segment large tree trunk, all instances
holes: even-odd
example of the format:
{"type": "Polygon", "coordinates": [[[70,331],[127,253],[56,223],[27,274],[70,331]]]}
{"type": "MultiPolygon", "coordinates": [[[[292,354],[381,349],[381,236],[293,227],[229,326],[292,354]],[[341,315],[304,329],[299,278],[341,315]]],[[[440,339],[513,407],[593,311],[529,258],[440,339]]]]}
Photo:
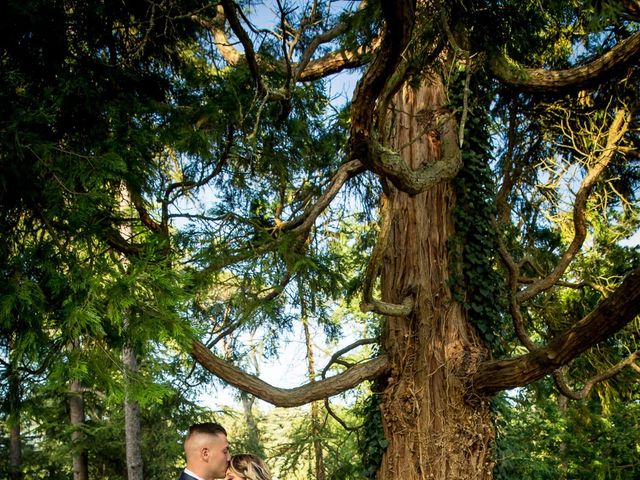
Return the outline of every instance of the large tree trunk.
{"type": "MultiPolygon", "coordinates": [[[[442,183],[413,197],[392,188],[383,199],[390,207],[391,232],[382,267],[382,300],[398,304],[410,293],[415,295],[415,308],[409,317],[387,317],[384,333],[383,346],[391,362],[391,374],[381,400],[383,427],[389,444],[378,473],[378,479],[489,479],[493,476],[489,449],[494,436],[488,401],[480,399],[470,404],[465,393],[465,382],[475,370],[477,363],[486,357],[486,349],[468,320],[462,306],[453,298],[449,288],[450,268],[447,242],[453,232],[452,214],[455,202],[454,191],[449,183],[442,183]]],[[[422,162],[431,162],[439,158],[441,147],[436,123],[444,111],[445,100],[441,80],[432,77],[416,90],[406,87],[397,94],[393,146],[400,150],[406,162],[416,169],[422,162]]]]}

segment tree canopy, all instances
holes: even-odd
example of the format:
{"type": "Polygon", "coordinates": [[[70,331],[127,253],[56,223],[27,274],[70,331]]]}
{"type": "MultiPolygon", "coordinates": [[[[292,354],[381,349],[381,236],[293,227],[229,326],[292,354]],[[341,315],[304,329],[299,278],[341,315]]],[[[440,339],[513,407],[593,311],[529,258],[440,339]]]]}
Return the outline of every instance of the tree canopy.
{"type": "MultiPolygon", "coordinates": [[[[361,385],[356,419],[365,418],[365,430],[360,429],[361,473],[346,472],[344,478],[512,478],[562,472],[562,477],[636,475],[640,467],[609,469],[613,460],[585,467],[586,454],[561,426],[574,429],[588,442],[587,418],[603,419],[598,431],[613,435],[605,423],[638,417],[638,318],[640,298],[638,186],[640,7],[637,1],[505,1],[262,2],[9,0],[0,19],[0,236],[3,419],[9,433],[30,415],[32,424],[49,425],[65,408],[54,399],[77,380],[88,406],[115,418],[127,384],[143,408],[143,426],[158,411],[178,435],[196,409],[183,382],[220,380],[278,407],[294,407],[328,399],[361,385]],[[312,320],[334,348],[352,318],[363,326],[352,345],[329,353],[325,369],[315,366],[308,337],[309,382],[291,389],[269,384],[245,367],[255,348],[246,337],[259,335],[264,356],[278,355],[287,332],[312,320]],[[510,458],[526,428],[548,432],[558,456],[533,466],[510,458]],[[130,346],[142,364],[134,375],[116,359],[130,346]],[[359,78],[350,98],[339,98],[339,85],[346,74],[359,78]],[[519,421],[513,411],[543,410],[552,427],[530,414],[519,421]]],[[[615,443],[628,459],[640,440],[622,427],[615,443]]],[[[319,427],[315,410],[313,435],[352,440],[319,427]]],[[[146,466],[147,476],[164,475],[167,471],[146,466]]],[[[323,468],[316,449],[316,479],[323,468]]],[[[97,433],[111,438],[113,425],[97,433]]]]}

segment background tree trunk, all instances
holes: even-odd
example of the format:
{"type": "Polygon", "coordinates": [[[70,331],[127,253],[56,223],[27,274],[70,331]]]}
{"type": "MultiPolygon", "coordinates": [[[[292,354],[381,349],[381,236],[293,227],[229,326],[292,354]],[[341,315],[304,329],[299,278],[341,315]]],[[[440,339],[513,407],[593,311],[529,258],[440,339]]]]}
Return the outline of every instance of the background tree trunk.
{"type": "Polygon", "coordinates": [[[10,480],[20,480],[23,478],[21,460],[21,433],[19,420],[19,416],[17,417],[12,415],[12,420],[10,428],[10,469],[9,476],[10,480]]]}
{"type": "MultiPolygon", "coordinates": [[[[559,457],[561,461],[559,476],[559,480],[566,480],[568,476],[567,474],[569,469],[567,454],[567,444],[563,439],[560,443],[558,448],[559,452],[559,457]]],[[[560,415],[563,419],[567,420],[568,398],[563,395],[559,395],[558,400],[558,407],[560,415]]]]}
{"type": "Polygon", "coordinates": [[[252,409],[255,399],[255,397],[243,391],[240,391],[240,396],[247,428],[249,447],[250,452],[258,452],[262,451],[259,432],[252,409]]]}
{"type": "MultiPolygon", "coordinates": [[[[314,474],[316,480],[325,480],[325,473],[323,449],[321,440],[322,428],[320,417],[320,407],[319,402],[312,402],[311,407],[311,432],[313,437],[314,457],[314,474]]],[[[308,363],[307,365],[309,382],[315,382],[315,366],[313,346],[308,319],[306,312],[306,306],[301,294],[302,317],[302,321],[304,332],[308,363]]]]}
{"type": "Polygon", "coordinates": [[[128,480],[143,480],[143,464],[141,448],[140,406],[136,400],[132,400],[130,392],[130,376],[138,374],[138,365],[134,350],[128,343],[123,350],[123,361],[127,375],[125,382],[125,399],[124,404],[126,453],[128,480]]]}
{"type": "MultiPolygon", "coordinates": [[[[389,444],[378,473],[378,479],[491,479],[490,445],[494,437],[488,401],[480,399],[472,405],[465,401],[464,382],[487,353],[475,330],[468,322],[463,307],[453,298],[449,288],[450,270],[447,242],[453,232],[452,214],[455,203],[454,191],[448,183],[441,183],[423,193],[411,196],[394,189],[388,190],[382,202],[389,202],[391,227],[390,239],[383,258],[382,277],[382,301],[400,304],[408,293],[415,295],[414,313],[407,317],[387,317],[385,325],[383,344],[391,362],[391,374],[381,400],[383,428],[389,444]]],[[[428,78],[416,91],[406,86],[396,95],[393,147],[400,149],[404,159],[412,168],[438,159],[441,151],[441,140],[434,117],[444,111],[445,101],[442,83],[438,77],[428,78]],[[419,136],[419,141],[410,141],[419,136]]]]}
{"type": "MultiPolygon", "coordinates": [[[[135,348],[130,339],[131,317],[125,313],[123,326],[128,338],[124,345],[122,353],[122,359],[125,373],[124,384],[125,397],[124,401],[125,431],[125,442],[128,480],[143,480],[143,468],[141,430],[141,415],[139,402],[131,397],[131,386],[139,372],[139,368],[135,348]]],[[[131,196],[123,183],[121,189],[120,210],[125,212],[131,201],[131,196]]],[[[125,223],[120,227],[121,235],[129,241],[133,233],[130,224],[125,223]]],[[[129,260],[124,258],[123,263],[128,266],[129,260]]]]}
{"type": "Polygon", "coordinates": [[[85,437],[82,431],[84,424],[84,402],[82,389],[80,380],[74,378],[70,383],[69,407],[70,415],[70,422],[73,429],[71,437],[74,450],[73,457],[73,472],[74,480],[88,480],[88,458],[85,443],[85,437]]]}
{"type": "Polygon", "coordinates": [[[7,423],[10,430],[10,443],[9,448],[10,452],[9,463],[9,476],[10,480],[20,480],[23,478],[22,471],[21,446],[21,430],[20,426],[21,416],[20,407],[22,394],[20,384],[20,379],[11,362],[9,362],[8,369],[8,383],[9,389],[8,393],[9,407],[9,413],[7,423]]]}

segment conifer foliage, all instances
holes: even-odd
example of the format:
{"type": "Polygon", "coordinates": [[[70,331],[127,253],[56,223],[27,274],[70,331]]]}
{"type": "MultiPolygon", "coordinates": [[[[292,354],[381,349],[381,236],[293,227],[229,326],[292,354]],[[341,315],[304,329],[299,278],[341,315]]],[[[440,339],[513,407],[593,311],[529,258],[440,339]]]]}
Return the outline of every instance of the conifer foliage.
{"type": "Polygon", "coordinates": [[[315,478],[592,478],[638,478],[638,437],[617,423],[637,419],[640,291],[638,239],[640,6],[637,1],[273,1],[7,0],[0,15],[0,369],[2,433],[0,479],[76,477],[122,478],[125,471],[123,401],[140,406],[135,450],[143,454],[135,478],[176,476],[180,462],[179,437],[189,423],[213,416],[193,403],[198,386],[223,382],[280,408],[314,404],[313,430],[291,429],[292,442],[259,444],[255,427],[250,445],[291,476],[297,460],[315,467],[315,478]],[[325,369],[309,353],[309,383],[284,389],[260,379],[259,358],[275,357],[304,323],[308,352],[315,352],[309,327],[328,343],[325,369]],[[329,399],[349,392],[358,397],[352,412],[332,407],[329,399]],[[536,432],[536,445],[527,446],[522,432],[536,432]],[[341,94],[344,83],[356,78],[355,90],[341,94]],[[589,453],[610,458],[588,464],[589,453]],[[605,434],[610,443],[589,440],[605,434]],[[344,326],[359,324],[357,335],[344,326]]]}

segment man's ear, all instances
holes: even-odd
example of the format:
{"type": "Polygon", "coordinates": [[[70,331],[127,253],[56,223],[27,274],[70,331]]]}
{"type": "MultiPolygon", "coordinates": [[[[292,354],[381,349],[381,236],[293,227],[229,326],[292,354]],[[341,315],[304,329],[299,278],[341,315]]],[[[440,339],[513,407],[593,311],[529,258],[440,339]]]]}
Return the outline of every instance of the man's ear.
{"type": "Polygon", "coordinates": [[[206,445],[205,447],[202,447],[200,451],[200,455],[202,459],[207,460],[209,456],[209,449],[206,445]]]}

